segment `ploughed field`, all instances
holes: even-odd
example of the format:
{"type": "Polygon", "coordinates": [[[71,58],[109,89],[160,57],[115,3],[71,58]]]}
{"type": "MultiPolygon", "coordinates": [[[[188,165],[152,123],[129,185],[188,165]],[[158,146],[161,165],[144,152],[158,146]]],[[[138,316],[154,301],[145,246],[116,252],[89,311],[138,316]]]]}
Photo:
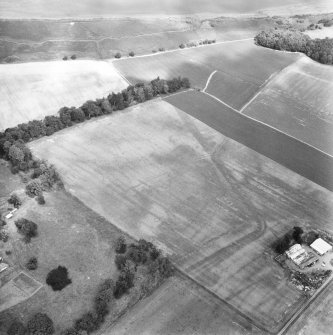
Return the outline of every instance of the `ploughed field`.
{"type": "Polygon", "coordinates": [[[276,238],[295,225],[309,225],[331,230],[333,197],[331,193],[267,158],[225,136],[164,101],[154,101],[135,106],[124,112],[90,121],[62,131],[48,138],[43,138],[30,144],[33,153],[55,165],[62,176],[67,189],[87,205],[124,231],[137,238],[143,237],[154,242],[168,253],[177,266],[186,274],[234,308],[246,318],[250,318],[256,326],[271,331],[277,331],[305,300],[302,293],[288,283],[282,269],[267,252],[276,238]]]}
{"type": "Polygon", "coordinates": [[[319,64],[303,56],[300,60],[281,71],[262,91],[251,104],[244,109],[244,114],[266,123],[333,156],[333,67],[319,64]]]}
{"type": "Polygon", "coordinates": [[[0,76],[1,80],[0,91],[0,130],[35,119],[41,119],[48,115],[55,115],[61,107],[68,106],[78,106],[88,100],[105,96],[113,91],[117,92],[128,86],[126,80],[119,76],[117,72],[111,64],[99,61],[76,60],[72,61],[39,62],[33,63],[0,65],[0,76]]]}
{"type": "Polygon", "coordinates": [[[296,60],[301,56],[295,54],[279,53],[272,50],[256,46],[252,39],[240,41],[234,41],[217,43],[209,46],[173,51],[151,56],[144,56],[132,59],[122,59],[113,61],[114,66],[132,83],[151,80],[159,76],[162,78],[170,78],[179,76],[188,77],[193,87],[203,89],[210,75],[214,71],[218,71],[213,77],[207,89],[208,92],[213,94],[230,105],[236,108],[241,108],[260,88],[272,74],[279,71],[296,60]]]}

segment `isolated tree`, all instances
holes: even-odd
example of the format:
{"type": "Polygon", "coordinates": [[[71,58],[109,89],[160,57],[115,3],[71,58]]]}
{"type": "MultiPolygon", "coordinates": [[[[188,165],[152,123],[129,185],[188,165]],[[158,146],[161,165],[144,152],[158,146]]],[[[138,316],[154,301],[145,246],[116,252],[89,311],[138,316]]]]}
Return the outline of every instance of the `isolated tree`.
{"type": "Polygon", "coordinates": [[[7,335],[26,335],[27,330],[24,325],[20,322],[18,321],[14,321],[8,329],[7,331],[7,335]]]}
{"type": "Polygon", "coordinates": [[[179,48],[183,49],[184,47],[185,49],[185,44],[181,43],[179,46],[179,48]]]}
{"type": "Polygon", "coordinates": [[[54,333],[54,329],[53,322],[48,316],[47,314],[43,313],[37,313],[30,319],[27,325],[28,331],[29,331],[29,335],[50,335],[54,333]]]}
{"type": "Polygon", "coordinates": [[[37,233],[38,228],[37,224],[32,221],[28,220],[24,218],[22,218],[15,221],[15,224],[20,234],[21,234],[25,237],[27,242],[29,242],[32,237],[36,237],[38,233],[38,231],[37,233]]]}
{"type": "Polygon", "coordinates": [[[69,60],[68,59],[68,56],[64,56],[63,59],[65,61],[69,60]]]}
{"type": "Polygon", "coordinates": [[[54,291],[60,291],[72,282],[70,278],[68,276],[68,272],[67,268],[62,266],[58,266],[58,268],[51,270],[48,274],[46,279],[46,283],[51,286],[54,291]]]}
{"type": "Polygon", "coordinates": [[[119,59],[120,57],[121,59],[121,53],[119,52],[117,52],[114,57],[119,59]]]}
{"type": "Polygon", "coordinates": [[[129,54],[130,57],[134,57],[135,54],[132,50],[129,54]]]}
{"type": "Polygon", "coordinates": [[[76,53],[75,55],[74,53],[71,57],[72,61],[73,60],[77,59],[76,53]]]}
{"type": "Polygon", "coordinates": [[[41,194],[37,196],[36,199],[38,203],[38,204],[43,205],[46,203],[45,200],[44,196],[45,195],[41,194]]]}

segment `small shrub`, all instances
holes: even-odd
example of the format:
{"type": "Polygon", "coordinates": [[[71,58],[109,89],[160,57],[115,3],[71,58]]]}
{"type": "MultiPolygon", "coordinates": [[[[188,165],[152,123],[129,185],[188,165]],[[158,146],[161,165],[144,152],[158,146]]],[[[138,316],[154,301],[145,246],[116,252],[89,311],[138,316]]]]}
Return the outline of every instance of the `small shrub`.
{"type": "Polygon", "coordinates": [[[130,57],[134,57],[135,54],[132,50],[129,54],[130,57]]]}
{"type": "Polygon", "coordinates": [[[7,231],[3,230],[0,230],[0,242],[1,240],[5,243],[7,242],[9,238],[9,233],[8,235],[7,231]]]}
{"type": "Polygon", "coordinates": [[[158,51],[154,49],[153,51],[152,49],[152,53],[156,53],[158,51]]]}
{"type": "Polygon", "coordinates": [[[36,257],[31,257],[33,258],[30,258],[26,265],[26,268],[29,270],[36,270],[38,267],[38,261],[36,257]]]}
{"type": "Polygon", "coordinates": [[[11,255],[12,253],[12,251],[10,250],[6,250],[5,253],[7,255],[11,255]]]}
{"type": "Polygon", "coordinates": [[[36,196],[36,199],[39,205],[44,205],[46,202],[45,203],[45,199],[43,195],[44,194],[40,194],[37,198],[36,196]]]}
{"type": "Polygon", "coordinates": [[[121,57],[121,53],[119,52],[117,52],[114,57],[118,59],[122,58],[121,57]]]}
{"type": "Polygon", "coordinates": [[[13,193],[9,199],[8,198],[8,203],[13,205],[15,208],[19,208],[22,204],[22,202],[18,195],[14,193],[14,195],[13,193]]]}
{"type": "Polygon", "coordinates": [[[164,47],[160,47],[159,50],[160,52],[164,52],[165,50],[165,48],[164,47]]]}
{"type": "Polygon", "coordinates": [[[62,266],[58,266],[58,268],[51,270],[48,274],[46,279],[46,283],[50,286],[51,286],[54,291],[60,291],[72,282],[70,278],[68,278],[68,272],[67,268],[62,266]]]}

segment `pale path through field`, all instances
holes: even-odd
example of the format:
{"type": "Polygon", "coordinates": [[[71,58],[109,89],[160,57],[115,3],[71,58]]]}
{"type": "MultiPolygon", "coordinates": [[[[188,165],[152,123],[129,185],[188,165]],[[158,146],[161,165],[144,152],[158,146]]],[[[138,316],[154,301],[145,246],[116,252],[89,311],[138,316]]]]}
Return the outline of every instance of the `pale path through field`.
{"type": "Polygon", "coordinates": [[[44,116],[57,114],[58,110],[62,107],[79,106],[89,99],[93,100],[106,96],[113,91],[118,92],[127,87],[128,81],[121,77],[111,64],[103,61],[83,60],[76,60],[74,61],[65,61],[41,62],[17,64],[0,64],[0,130],[15,126],[21,123],[27,122],[34,119],[42,119],[44,116]]]}

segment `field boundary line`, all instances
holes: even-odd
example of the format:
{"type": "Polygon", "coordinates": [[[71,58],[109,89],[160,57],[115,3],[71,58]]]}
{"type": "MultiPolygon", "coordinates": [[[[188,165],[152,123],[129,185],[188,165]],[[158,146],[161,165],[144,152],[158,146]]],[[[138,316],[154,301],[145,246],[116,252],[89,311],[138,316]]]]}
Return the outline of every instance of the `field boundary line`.
{"type": "Polygon", "coordinates": [[[273,82],[274,79],[284,72],[285,72],[290,68],[294,66],[303,58],[301,58],[297,60],[286,66],[278,71],[275,72],[271,74],[259,88],[259,91],[239,110],[240,114],[241,113],[258,97],[269,84],[273,82]]]}
{"type": "Polygon", "coordinates": [[[280,133],[288,137],[316,150],[323,154],[327,157],[331,159],[333,159],[333,155],[330,154],[312,145],[297,138],[282,131],[277,128],[254,118],[243,113],[242,113],[238,110],[232,107],[218,98],[211,94],[206,92],[202,92],[202,93],[207,95],[224,105],[229,108],[247,118],[250,119],[255,122],[259,123],[272,129],[275,131],[280,133]]]}
{"type": "Polygon", "coordinates": [[[123,57],[119,59],[109,59],[109,61],[113,62],[117,62],[128,59],[142,58],[145,57],[151,57],[163,54],[176,52],[180,52],[185,50],[202,48],[203,47],[211,47],[217,45],[229,43],[245,41],[252,40],[254,40],[254,38],[248,38],[244,39],[240,39],[234,40],[222,41],[210,44],[200,45],[199,45],[195,47],[189,47],[181,49],[180,48],[163,51],[154,53],[150,53],[142,55],[138,55],[133,57],[123,57]]]}
{"type": "Polygon", "coordinates": [[[210,82],[212,78],[215,74],[215,73],[219,72],[216,70],[212,72],[208,78],[205,86],[203,90],[201,91],[206,92],[207,89],[210,82]]]}
{"type": "MultiPolygon", "coordinates": [[[[132,84],[124,75],[119,69],[114,66],[112,66],[113,68],[116,72],[128,85],[133,86],[132,84]]],[[[110,65],[109,62],[105,61],[103,62],[108,63],[106,64],[110,65]]]]}

